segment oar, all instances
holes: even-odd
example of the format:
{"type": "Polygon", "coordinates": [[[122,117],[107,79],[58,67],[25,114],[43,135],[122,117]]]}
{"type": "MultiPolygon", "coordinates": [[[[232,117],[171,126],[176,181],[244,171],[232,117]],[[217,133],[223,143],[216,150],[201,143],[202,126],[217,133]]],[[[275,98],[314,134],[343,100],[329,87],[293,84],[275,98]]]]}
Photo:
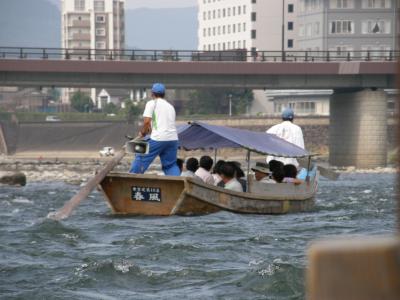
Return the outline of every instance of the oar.
{"type": "Polygon", "coordinates": [[[79,190],[79,192],[68,201],[64,205],[64,206],[55,212],[49,213],[47,217],[58,221],[69,217],[73,210],[79,205],[81,201],[85,199],[91,192],[105,177],[121,160],[125,156],[126,152],[124,146],[103,168],[79,190]]]}

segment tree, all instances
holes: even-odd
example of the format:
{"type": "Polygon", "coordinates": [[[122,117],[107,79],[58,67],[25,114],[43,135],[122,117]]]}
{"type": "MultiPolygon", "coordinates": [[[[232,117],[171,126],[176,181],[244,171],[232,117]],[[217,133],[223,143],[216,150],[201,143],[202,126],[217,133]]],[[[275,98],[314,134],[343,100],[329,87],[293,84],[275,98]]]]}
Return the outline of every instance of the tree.
{"type": "Polygon", "coordinates": [[[114,103],[110,102],[111,103],[107,103],[104,108],[103,111],[108,114],[116,114],[118,112],[118,108],[114,103]]]}
{"type": "Polygon", "coordinates": [[[71,104],[72,108],[79,112],[87,112],[91,111],[93,107],[93,103],[91,98],[87,95],[84,93],[80,91],[76,91],[72,96],[71,100],[71,104]]]}
{"type": "Polygon", "coordinates": [[[130,100],[125,100],[125,107],[123,111],[124,114],[128,122],[132,122],[136,120],[138,115],[140,115],[143,109],[142,106],[144,106],[137,103],[134,103],[130,100]]]}
{"type": "Polygon", "coordinates": [[[190,100],[188,101],[186,113],[189,114],[229,114],[229,95],[231,95],[232,103],[232,113],[236,115],[246,113],[247,109],[251,104],[253,100],[253,95],[251,90],[243,89],[237,90],[215,89],[209,89],[205,90],[197,90],[190,94],[190,100]]]}

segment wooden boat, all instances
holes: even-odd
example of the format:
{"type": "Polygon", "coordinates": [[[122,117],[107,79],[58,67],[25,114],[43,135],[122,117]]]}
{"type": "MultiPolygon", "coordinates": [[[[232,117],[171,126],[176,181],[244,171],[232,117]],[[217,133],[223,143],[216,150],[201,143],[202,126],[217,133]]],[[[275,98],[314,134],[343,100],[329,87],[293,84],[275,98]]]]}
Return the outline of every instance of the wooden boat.
{"type": "Polygon", "coordinates": [[[313,208],[318,184],[318,175],[313,181],[299,185],[289,184],[262,184],[262,189],[255,189],[257,182],[251,182],[248,193],[231,191],[204,183],[197,179],[182,177],[174,177],[151,175],[145,175],[121,173],[109,173],[101,183],[101,188],[113,212],[117,214],[132,215],[162,216],[177,215],[197,215],[213,213],[223,210],[239,213],[256,214],[282,214],[308,211],[313,208]]]}

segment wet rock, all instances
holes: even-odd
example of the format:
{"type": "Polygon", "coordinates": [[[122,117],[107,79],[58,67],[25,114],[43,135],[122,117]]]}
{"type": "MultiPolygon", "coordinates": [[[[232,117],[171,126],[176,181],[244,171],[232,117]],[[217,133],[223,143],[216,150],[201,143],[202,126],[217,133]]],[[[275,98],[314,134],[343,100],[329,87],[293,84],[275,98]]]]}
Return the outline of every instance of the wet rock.
{"type": "Polygon", "coordinates": [[[25,186],[27,181],[26,179],[26,175],[24,173],[20,172],[0,172],[0,183],[3,184],[10,185],[14,185],[25,186]]]}

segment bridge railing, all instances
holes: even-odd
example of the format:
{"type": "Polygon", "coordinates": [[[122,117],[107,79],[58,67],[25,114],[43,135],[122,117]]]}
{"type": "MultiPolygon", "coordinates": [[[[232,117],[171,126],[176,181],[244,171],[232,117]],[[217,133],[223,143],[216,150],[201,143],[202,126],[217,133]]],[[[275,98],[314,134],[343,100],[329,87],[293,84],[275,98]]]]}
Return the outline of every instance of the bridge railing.
{"type": "Polygon", "coordinates": [[[109,49],[94,49],[76,48],[72,49],[62,48],[32,48],[10,47],[0,47],[0,59],[24,59],[47,60],[85,60],[108,61],[112,60],[125,61],[184,61],[188,62],[211,61],[244,62],[319,62],[352,61],[397,61],[400,56],[400,51],[373,50],[355,51],[250,51],[243,49],[216,51],[174,50],[151,50],[125,49],[121,50],[109,49]]]}

